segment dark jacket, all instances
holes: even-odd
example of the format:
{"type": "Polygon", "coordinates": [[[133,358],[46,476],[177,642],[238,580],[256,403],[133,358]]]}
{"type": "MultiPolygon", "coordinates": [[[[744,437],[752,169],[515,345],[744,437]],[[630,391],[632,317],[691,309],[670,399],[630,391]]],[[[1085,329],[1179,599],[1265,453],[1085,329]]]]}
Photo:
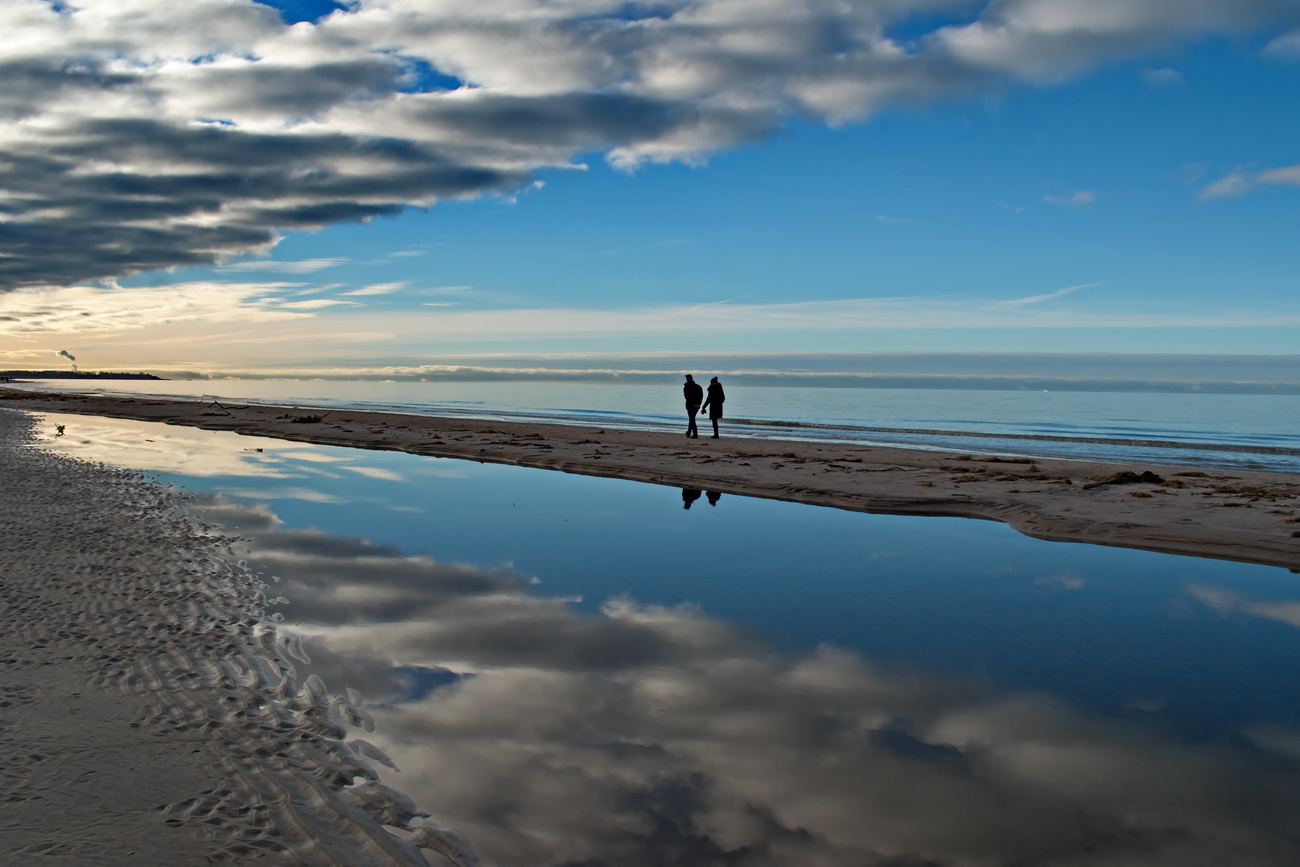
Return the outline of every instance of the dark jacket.
{"type": "Polygon", "coordinates": [[[725,400],[725,395],[721,384],[714,382],[708,386],[708,395],[704,404],[709,410],[709,419],[719,419],[723,418],[723,404],[725,400]]]}
{"type": "Polygon", "coordinates": [[[689,381],[684,384],[683,390],[686,406],[692,408],[697,408],[701,405],[703,398],[703,389],[699,384],[693,381],[689,381]]]}

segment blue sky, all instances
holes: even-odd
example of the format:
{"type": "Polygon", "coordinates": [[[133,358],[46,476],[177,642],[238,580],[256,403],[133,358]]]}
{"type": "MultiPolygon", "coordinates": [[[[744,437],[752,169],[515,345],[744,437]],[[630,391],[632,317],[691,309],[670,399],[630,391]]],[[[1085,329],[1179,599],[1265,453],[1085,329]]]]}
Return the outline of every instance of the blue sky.
{"type": "MultiPolygon", "coordinates": [[[[529,37],[538,50],[523,60],[495,43],[447,42],[434,19],[432,42],[405,45],[406,90],[438,103],[436,153],[396,91],[375,97],[374,56],[393,56],[373,22],[446,5],[382,0],[311,21],[327,4],[296,4],[297,30],[252,15],[258,39],[286,54],[307,78],[267,85],[270,50],[220,82],[248,99],[221,103],[206,92],[173,101],[176,128],[218,108],[233,118],[203,118],[207,140],[239,152],[204,180],[202,205],[188,186],[176,200],[231,233],[216,246],[190,232],[160,239],[154,257],[90,258],[76,270],[27,266],[0,297],[0,327],[12,322],[0,366],[57,366],[52,355],[65,348],[92,366],[200,372],[413,371],[435,364],[517,357],[562,367],[637,356],[647,369],[672,369],[675,355],[712,353],[775,369],[801,353],[1134,353],[1295,355],[1300,341],[1300,4],[1292,2],[1120,2],[850,3],[884,28],[850,51],[828,40],[786,39],[788,10],[851,42],[855,30],[817,1],[741,7],[723,0],[694,4],[718,33],[708,52],[739,39],[746,63],[717,61],[668,26],[655,31],[654,57],[678,50],[685,59],[655,67],[620,41],[583,42],[603,68],[637,58],[635,70],[615,79],[568,62],[573,44],[549,57],[538,35],[586,39],[580,12],[650,29],[655,19],[586,0],[529,37]],[[361,171],[357,209],[332,201],[303,207],[302,164],[261,172],[260,156],[320,133],[351,135],[375,163],[436,165],[404,195],[398,174],[361,171]],[[349,34],[355,70],[302,47],[333,29],[349,34]],[[844,75],[820,56],[840,50],[863,65],[844,75]],[[221,223],[233,200],[257,217],[221,223]],[[258,200],[255,184],[287,189],[272,201],[258,200]],[[314,87],[312,118],[295,113],[314,87]],[[777,25],[749,32],[769,14],[777,25]]],[[[178,93],[222,63],[208,55],[150,73],[151,92],[178,93]]],[[[106,212],[149,182],[151,208],[177,170],[124,180],[119,160],[106,212]]],[[[479,13],[506,32],[548,4],[502,0],[479,13]]],[[[656,13],[669,24],[692,10],[667,2],[656,13]]],[[[101,249],[147,246],[109,237],[101,249]]]]}

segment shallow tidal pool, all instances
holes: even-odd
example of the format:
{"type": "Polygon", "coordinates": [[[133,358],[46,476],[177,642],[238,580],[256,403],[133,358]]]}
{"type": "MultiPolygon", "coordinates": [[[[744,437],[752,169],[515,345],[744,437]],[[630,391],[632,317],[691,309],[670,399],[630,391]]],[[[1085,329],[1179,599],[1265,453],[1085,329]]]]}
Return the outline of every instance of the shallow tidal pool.
{"type": "Polygon", "coordinates": [[[42,445],[80,458],[132,468],[188,490],[204,519],[247,541],[249,562],[272,582],[282,631],[302,638],[302,672],[318,674],[332,691],[356,690],[370,719],[358,728],[380,773],[441,824],[458,829],[491,865],[636,865],[1249,864],[1300,864],[1300,700],[1294,679],[1300,654],[1300,577],[1283,569],[1031,539],[992,522],[865,514],[531,469],[310,445],[129,421],[49,414],[41,418],[42,445]]]}

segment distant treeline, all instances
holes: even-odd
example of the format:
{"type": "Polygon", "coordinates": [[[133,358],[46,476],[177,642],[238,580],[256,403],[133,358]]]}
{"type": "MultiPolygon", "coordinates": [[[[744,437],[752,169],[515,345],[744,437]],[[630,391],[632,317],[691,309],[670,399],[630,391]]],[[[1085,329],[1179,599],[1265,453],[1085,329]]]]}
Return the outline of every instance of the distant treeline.
{"type": "Polygon", "coordinates": [[[0,372],[0,379],[84,379],[107,380],[160,380],[161,377],[141,372],[136,373],[118,372],[79,372],[59,370],[46,370],[42,371],[26,370],[5,370],[0,372]]]}

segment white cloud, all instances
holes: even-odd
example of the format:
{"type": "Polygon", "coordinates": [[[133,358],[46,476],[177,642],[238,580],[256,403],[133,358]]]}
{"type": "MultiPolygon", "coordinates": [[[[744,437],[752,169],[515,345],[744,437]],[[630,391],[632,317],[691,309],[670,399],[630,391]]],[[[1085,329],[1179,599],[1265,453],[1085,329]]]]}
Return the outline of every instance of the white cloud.
{"type": "Polygon", "coordinates": [[[291,305],[275,304],[272,293],[285,289],[285,284],[193,282],[176,284],[160,289],[150,288],[116,289],[110,295],[95,287],[77,286],[48,290],[20,290],[0,295],[0,334],[13,339],[37,336],[69,336],[124,332],[161,324],[174,325],[192,321],[211,323],[261,323],[280,322],[300,315],[283,309],[291,305]]]}
{"type": "Polygon", "coordinates": [[[1290,61],[1300,59],[1300,29],[1280,36],[1272,40],[1264,50],[1267,55],[1290,61]]]}
{"type": "Polygon", "coordinates": [[[1183,75],[1180,71],[1170,68],[1143,69],[1140,73],[1143,80],[1149,85],[1156,88],[1175,87],[1183,85],[1185,80],[1183,75]]]}
{"type": "Polygon", "coordinates": [[[407,286],[406,281],[398,281],[394,282],[390,282],[371,284],[358,289],[341,293],[340,294],[344,296],[371,296],[392,294],[401,290],[407,286]]]}
{"type": "Polygon", "coordinates": [[[1043,196],[1044,201],[1052,204],[1075,208],[1080,208],[1093,204],[1096,200],[1096,194],[1091,191],[1081,190],[1074,192],[1067,196],[1059,196],[1048,194],[1043,196]]]}
{"type": "Polygon", "coordinates": [[[356,306],[356,303],[337,299],[311,299],[302,301],[288,302],[279,302],[276,306],[280,309],[303,311],[317,310],[340,306],[356,306]]]}
{"type": "Polygon", "coordinates": [[[1201,189],[1197,197],[1204,200],[1238,197],[1261,191],[1269,187],[1284,186],[1300,186],[1300,164],[1297,165],[1264,170],[1250,171],[1238,168],[1201,189]]]}

